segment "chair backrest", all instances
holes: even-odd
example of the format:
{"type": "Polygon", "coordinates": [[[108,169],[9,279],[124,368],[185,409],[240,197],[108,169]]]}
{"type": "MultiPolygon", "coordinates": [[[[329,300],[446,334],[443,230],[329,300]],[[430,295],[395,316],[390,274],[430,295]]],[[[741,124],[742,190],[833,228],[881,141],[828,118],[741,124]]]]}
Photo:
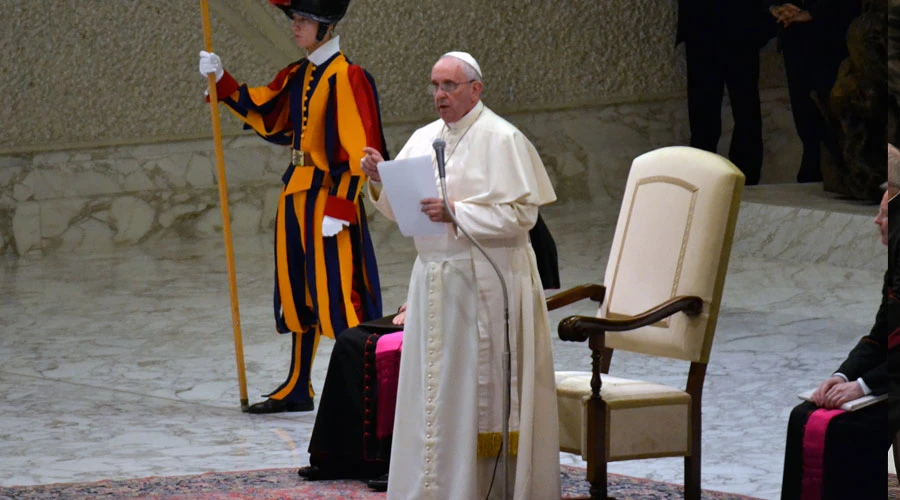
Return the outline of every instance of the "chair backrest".
{"type": "Polygon", "coordinates": [[[656,324],[624,333],[607,333],[607,347],[707,364],[715,329],[745,177],[736,166],[719,155],[688,147],[666,147],[641,155],[634,160],[629,174],[605,275],[606,298],[597,316],[612,318],[641,313],[679,295],[700,296],[704,302],[702,314],[694,317],[678,314],[656,324]]]}

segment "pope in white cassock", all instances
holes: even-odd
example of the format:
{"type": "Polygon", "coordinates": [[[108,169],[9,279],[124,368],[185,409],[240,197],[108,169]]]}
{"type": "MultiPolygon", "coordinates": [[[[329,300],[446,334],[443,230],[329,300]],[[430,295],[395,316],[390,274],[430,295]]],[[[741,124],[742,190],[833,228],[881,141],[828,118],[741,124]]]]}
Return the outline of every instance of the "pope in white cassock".
{"type": "MultiPolygon", "coordinates": [[[[503,356],[505,337],[502,290],[495,272],[486,259],[452,223],[441,199],[422,199],[422,209],[432,221],[447,222],[444,235],[414,238],[418,254],[411,276],[391,454],[388,499],[483,499],[490,489],[492,498],[499,498],[501,477],[491,481],[502,439],[503,356]]],[[[439,119],[415,131],[396,159],[431,155],[434,159],[433,141],[440,138],[446,141],[446,178],[448,202],[461,227],[481,243],[503,273],[509,293],[511,371],[510,454],[511,493],[514,499],[560,499],[559,456],[556,395],[549,324],[543,291],[528,233],[537,220],[539,207],[557,199],[544,167],[532,143],[516,128],[479,101],[483,86],[480,66],[470,54],[454,51],[441,57],[431,71],[431,87],[439,119]]],[[[370,178],[369,194],[377,209],[389,219],[395,220],[389,199],[382,194],[378,164],[382,159],[376,150],[369,148],[361,166],[370,178]]],[[[435,162],[435,182],[440,183],[435,162]]]]}

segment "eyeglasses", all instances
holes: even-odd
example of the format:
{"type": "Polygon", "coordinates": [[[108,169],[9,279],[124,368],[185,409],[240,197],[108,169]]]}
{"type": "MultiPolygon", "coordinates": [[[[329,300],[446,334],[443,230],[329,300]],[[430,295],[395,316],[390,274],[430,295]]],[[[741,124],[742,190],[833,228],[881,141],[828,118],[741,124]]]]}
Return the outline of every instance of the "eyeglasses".
{"type": "Polygon", "coordinates": [[[460,85],[472,83],[478,81],[474,79],[460,82],[448,81],[442,82],[439,84],[432,83],[428,85],[428,94],[434,96],[439,89],[445,92],[446,94],[450,94],[456,91],[460,85]]]}

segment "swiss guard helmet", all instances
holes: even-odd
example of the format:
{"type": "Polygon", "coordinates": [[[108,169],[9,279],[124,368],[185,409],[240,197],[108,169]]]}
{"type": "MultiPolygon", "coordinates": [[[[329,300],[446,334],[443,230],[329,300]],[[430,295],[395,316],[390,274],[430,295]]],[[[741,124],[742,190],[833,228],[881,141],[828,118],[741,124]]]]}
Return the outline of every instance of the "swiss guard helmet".
{"type": "Polygon", "coordinates": [[[293,19],[294,14],[317,21],[322,24],[329,25],[334,24],[341,20],[345,14],[350,0],[268,0],[274,5],[283,11],[289,18],[293,19]]]}

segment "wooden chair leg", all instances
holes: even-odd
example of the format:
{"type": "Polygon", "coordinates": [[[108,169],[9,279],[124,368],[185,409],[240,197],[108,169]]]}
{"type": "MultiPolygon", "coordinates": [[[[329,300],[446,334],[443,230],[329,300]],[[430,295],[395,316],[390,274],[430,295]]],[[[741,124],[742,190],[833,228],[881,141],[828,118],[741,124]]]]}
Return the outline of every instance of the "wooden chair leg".
{"type": "Polygon", "coordinates": [[[701,500],[701,454],[700,433],[698,428],[692,439],[692,455],[684,458],[684,469],[685,491],[684,496],[685,500],[701,500]]]}
{"type": "Polygon", "coordinates": [[[691,455],[685,457],[684,468],[685,493],[684,500],[701,500],[701,464],[702,400],[702,386],[706,368],[706,364],[692,363],[690,368],[687,391],[691,394],[690,430],[691,434],[691,455]]]}
{"type": "Polygon", "coordinates": [[[700,475],[700,457],[698,452],[696,455],[685,457],[685,492],[684,496],[685,500],[701,500],[700,475]]]}
{"type": "Polygon", "coordinates": [[[606,440],[606,424],[605,420],[606,410],[606,402],[599,398],[588,400],[588,420],[591,424],[588,428],[587,479],[590,484],[590,496],[592,500],[607,500],[607,479],[606,440]]]}
{"type": "Polygon", "coordinates": [[[591,485],[590,490],[590,496],[591,500],[616,500],[609,496],[608,498],[606,476],[606,463],[602,464],[597,464],[597,467],[602,468],[603,470],[601,475],[603,479],[598,478],[596,481],[590,481],[591,485]]]}

